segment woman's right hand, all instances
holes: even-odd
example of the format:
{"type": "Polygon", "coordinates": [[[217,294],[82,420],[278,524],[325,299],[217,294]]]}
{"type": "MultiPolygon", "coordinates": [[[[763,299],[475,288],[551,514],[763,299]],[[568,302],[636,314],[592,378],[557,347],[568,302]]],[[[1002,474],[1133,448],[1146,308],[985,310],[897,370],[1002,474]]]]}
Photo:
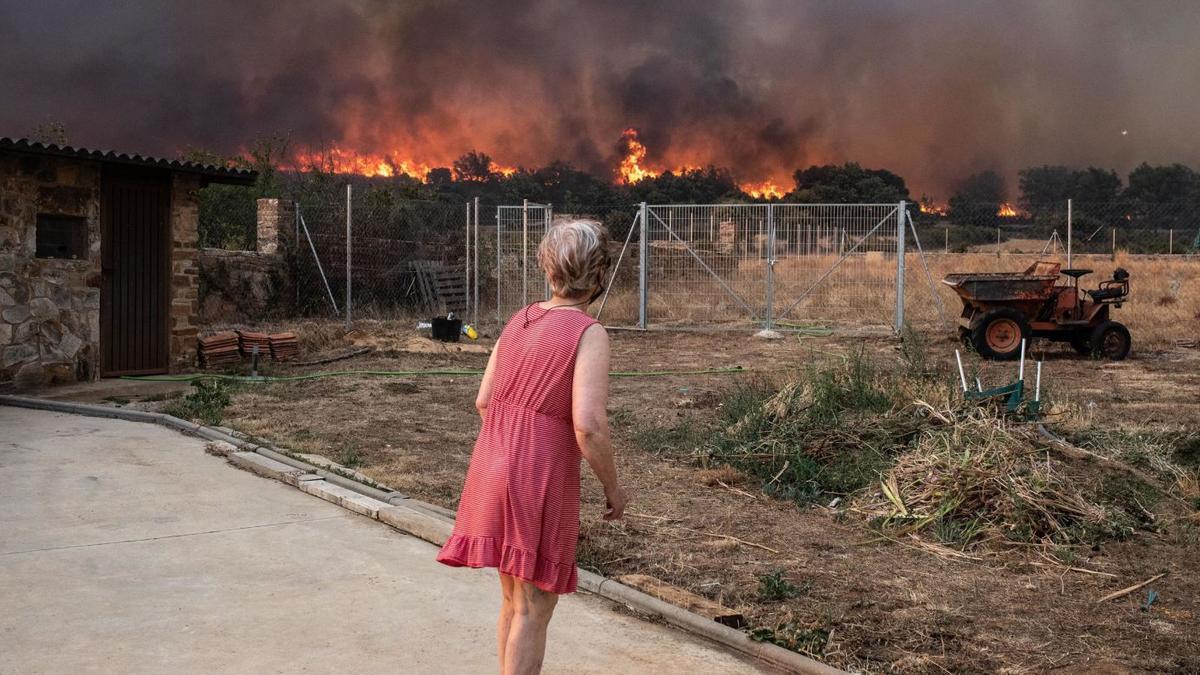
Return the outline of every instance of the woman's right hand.
{"type": "Polygon", "coordinates": [[[607,510],[602,519],[608,521],[617,520],[622,518],[624,510],[628,502],[629,496],[623,488],[618,486],[617,488],[606,495],[606,502],[607,510]]]}

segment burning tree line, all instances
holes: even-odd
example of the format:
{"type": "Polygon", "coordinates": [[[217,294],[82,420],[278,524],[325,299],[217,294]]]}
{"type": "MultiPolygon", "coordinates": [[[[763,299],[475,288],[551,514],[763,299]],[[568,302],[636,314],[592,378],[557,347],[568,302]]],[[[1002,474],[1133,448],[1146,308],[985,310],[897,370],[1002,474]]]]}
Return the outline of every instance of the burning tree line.
{"type": "MultiPolygon", "coordinates": [[[[888,169],[866,168],[857,163],[816,165],[794,171],[791,190],[785,191],[770,180],[754,184],[740,183],[731,169],[714,165],[661,170],[645,166],[646,151],[630,129],[622,139],[623,158],[611,176],[603,177],[558,160],[537,168],[504,167],[483,151],[468,151],[445,167],[383,161],[333,150],[322,153],[292,151],[286,138],[274,137],[256,140],[241,156],[230,158],[192,149],[184,153],[183,159],[252,168],[259,172],[259,182],[251,188],[212,186],[204,191],[201,220],[205,244],[234,248],[252,245],[253,197],[280,197],[306,204],[330,204],[344,198],[344,185],[350,181],[367,199],[387,203],[396,200],[422,200],[458,204],[478,198],[485,205],[521,203],[522,199],[554,205],[556,212],[601,214],[639,203],[888,203],[902,200],[918,202],[924,218],[989,227],[1016,222],[1034,222],[1056,218],[1068,199],[1081,204],[1100,204],[1130,222],[1150,208],[1167,206],[1184,220],[1200,203],[1200,173],[1184,165],[1152,166],[1144,163],[1130,172],[1125,182],[1112,170],[1058,166],[1031,167],[1019,172],[1018,194],[1013,201],[1002,176],[989,170],[963,178],[945,204],[925,196],[913,198],[904,178],[888,169]]],[[[1155,227],[1175,226],[1156,222],[1155,227]]]]}

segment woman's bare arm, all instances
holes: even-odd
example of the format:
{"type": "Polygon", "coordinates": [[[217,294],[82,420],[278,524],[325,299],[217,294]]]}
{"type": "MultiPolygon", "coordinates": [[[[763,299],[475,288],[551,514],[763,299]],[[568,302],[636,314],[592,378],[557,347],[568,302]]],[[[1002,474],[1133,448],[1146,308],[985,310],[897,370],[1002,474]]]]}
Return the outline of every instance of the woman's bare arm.
{"type": "Polygon", "coordinates": [[[491,352],[476,399],[475,405],[481,417],[485,416],[488,405],[490,401],[493,381],[499,347],[499,340],[498,338],[491,352]]]}
{"type": "Polygon", "coordinates": [[[572,417],[577,441],[584,457],[604,488],[609,507],[603,519],[612,520],[621,518],[628,497],[619,482],[614,461],[607,416],[608,385],[610,356],[608,335],[601,325],[596,324],[586,330],[579,343],[574,373],[572,399],[572,417]]]}

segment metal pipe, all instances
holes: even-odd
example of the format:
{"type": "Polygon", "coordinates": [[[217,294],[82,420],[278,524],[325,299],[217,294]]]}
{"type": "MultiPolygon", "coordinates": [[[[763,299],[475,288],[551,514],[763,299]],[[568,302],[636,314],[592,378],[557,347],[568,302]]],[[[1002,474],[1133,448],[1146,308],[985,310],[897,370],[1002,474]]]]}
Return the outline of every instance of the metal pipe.
{"type": "Polygon", "coordinates": [[[346,275],[345,292],[346,296],[345,303],[346,310],[345,315],[345,326],[348,331],[352,326],[352,234],[351,230],[352,216],[352,185],[347,182],[346,191],[346,223],[345,246],[345,271],[346,275]]]}
{"type": "Polygon", "coordinates": [[[648,310],[648,260],[649,256],[647,210],[647,204],[642,202],[639,209],[640,231],[639,254],[639,312],[638,327],[644,330],[647,328],[648,310]]]}
{"type": "Polygon", "coordinates": [[[473,324],[478,326],[479,314],[479,251],[480,247],[479,242],[479,197],[474,197],[474,238],[475,244],[473,264],[473,278],[474,282],[473,293],[473,324]]]}
{"type": "Polygon", "coordinates": [[[1035,396],[1035,402],[1040,402],[1040,383],[1042,367],[1043,362],[1039,360],[1036,363],[1035,396]]]}
{"type": "Polygon", "coordinates": [[[975,382],[977,386],[977,391],[982,392],[983,390],[980,378],[976,375],[975,382]]]}
{"type": "Polygon", "coordinates": [[[1020,345],[1020,359],[1019,368],[1018,379],[1023,381],[1023,377],[1025,362],[1026,344],[1026,340],[1022,338],[1020,345]]]}
{"type": "Polygon", "coordinates": [[[1067,199],[1067,241],[1066,243],[1067,269],[1072,269],[1072,219],[1072,199],[1067,199]]]}
{"type": "Polygon", "coordinates": [[[521,263],[522,277],[522,300],[523,306],[529,304],[528,295],[528,215],[529,199],[523,200],[522,215],[522,258],[521,263]]]}
{"type": "Polygon", "coordinates": [[[502,321],[501,296],[502,285],[503,281],[501,271],[501,258],[502,254],[501,243],[501,208],[497,206],[496,213],[496,298],[496,320],[499,325],[502,321]]]}
{"type": "Polygon", "coordinates": [[[766,288],[765,329],[769,331],[772,327],[772,321],[774,298],[774,267],[776,262],[775,257],[775,227],[773,204],[767,204],[767,235],[766,288]]]}
{"type": "Polygon", "coordinates": [[[965,393],[969,390],[967,384],[959,350],[957,348],[955,352],[958,369],[963,392],[965,393]]]}
{"type": "Polygon", "coordinates": [[[470,292],[471,284],[471,266],[470,262],[471,256],[471,203],[467,201],[466,206],[465,233],[465,254],[464,263],[466,306],[464,315],[469,316],[471,300],[470,292]]]}

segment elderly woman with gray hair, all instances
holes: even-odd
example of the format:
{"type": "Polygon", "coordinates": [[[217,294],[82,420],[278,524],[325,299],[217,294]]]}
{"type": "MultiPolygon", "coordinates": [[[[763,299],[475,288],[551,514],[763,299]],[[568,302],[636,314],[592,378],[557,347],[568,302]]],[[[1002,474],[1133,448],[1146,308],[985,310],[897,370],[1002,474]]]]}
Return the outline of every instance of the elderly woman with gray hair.
{"type": "Polygon", "coordinates": [[[538,248],[538,260],[552,291],[552,299],[526,306],[511,317],[492,351],[475,403],[484,421],[472,455],[453,533],[436,558],[447,566],[498,567],[503,598],[496,633],[501,674],[518,675],[540,672],[545,649],[547,628],[559,595],[577,590],[576,559],[580,505],[580,455],[586,460],[604,488],[607,504],[604,520],[620,519],[628,499],[616,475],[607,419],[609,344],[605,329],[584,310],[601,295],[609,259],[606,235],[599,225],[582,220],[551,226],[538,248]]]}

